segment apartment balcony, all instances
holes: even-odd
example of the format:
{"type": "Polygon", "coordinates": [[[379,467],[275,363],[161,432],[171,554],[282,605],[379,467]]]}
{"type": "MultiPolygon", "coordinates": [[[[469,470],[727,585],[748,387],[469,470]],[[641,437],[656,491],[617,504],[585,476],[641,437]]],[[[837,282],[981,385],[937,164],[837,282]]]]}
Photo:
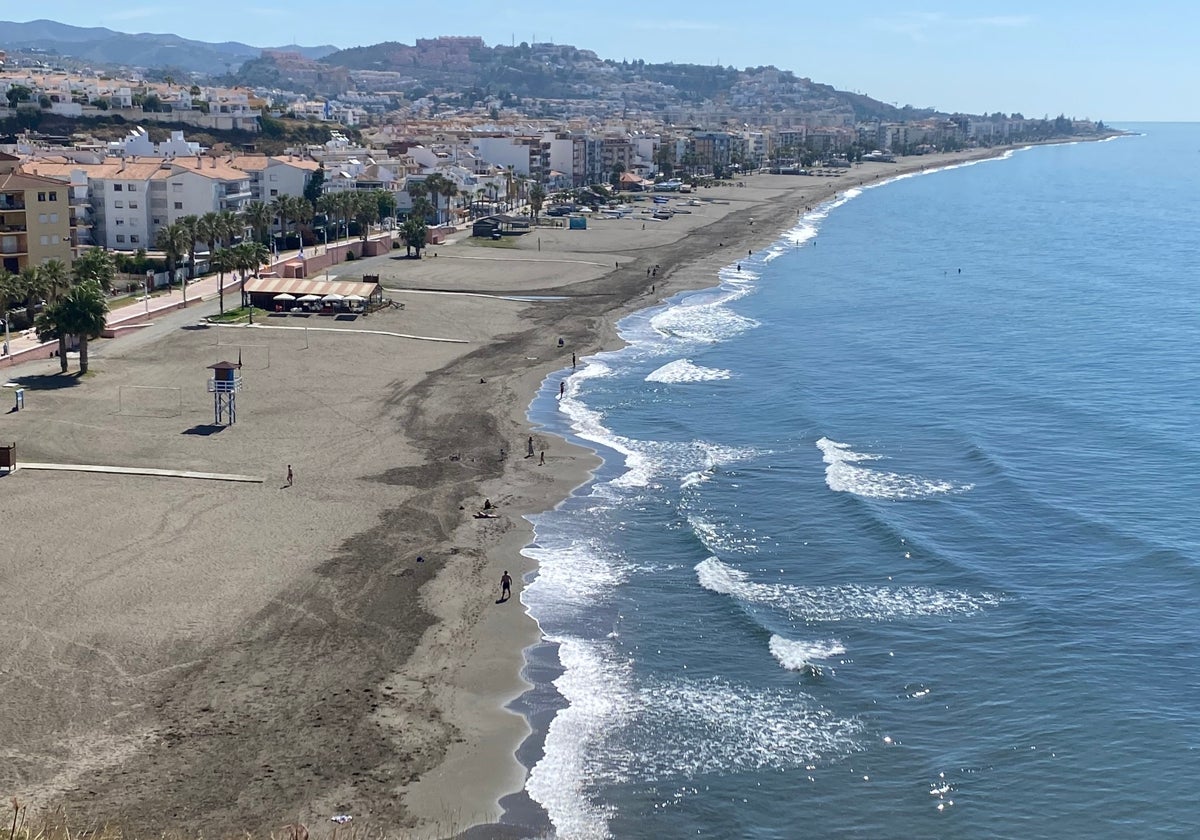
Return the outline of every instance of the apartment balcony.
{"type": "Polygon", "coordinates": [[[7,233],[24,233],[28,230],[26,224],[22,222],[23,223],[6,223],[0,224],[0,234],[7,233]]]}
{"type": "Polygon", "coordinates": [[[0,196],[0,212],[17,211],[24,211],[26,207],[23,195],[16,195],[4,194],[0,196]]]}
{"type": "Polygon", "coordinates": [[[27,234],[0,234],[0,254],[7,256],[20,256],[28,254],[27,234]]]}

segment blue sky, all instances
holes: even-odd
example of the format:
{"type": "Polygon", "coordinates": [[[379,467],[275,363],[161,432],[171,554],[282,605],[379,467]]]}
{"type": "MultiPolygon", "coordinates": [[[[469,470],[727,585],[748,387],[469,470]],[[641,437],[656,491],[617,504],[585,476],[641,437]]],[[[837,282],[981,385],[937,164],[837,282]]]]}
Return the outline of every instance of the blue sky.
{"type": "Polygon", "coordinates": [[[60,0],[45,10],[60,22],[135,32],[169,32],[206,41],[236,40],[265,47],[290,42],[350,46],[441,35],[480,35],[490,44],[546,39],[593,50],[603,57],[747,66],[771,64],[840,88],[862,92],[888,102],[971,112],[1018,111],[1030,116],[1065,114],[1109,121],[1166,120],[1200,121],[1199,3],[1193,0],[993,2],[926,2],[862,0],[818,4],[674,0],[547,3],[469,0],[441,4],[337,5],[315,0],[212,0],[181,13],[175,4],[130,0],[124,7],[87,0],[60,0]]]}

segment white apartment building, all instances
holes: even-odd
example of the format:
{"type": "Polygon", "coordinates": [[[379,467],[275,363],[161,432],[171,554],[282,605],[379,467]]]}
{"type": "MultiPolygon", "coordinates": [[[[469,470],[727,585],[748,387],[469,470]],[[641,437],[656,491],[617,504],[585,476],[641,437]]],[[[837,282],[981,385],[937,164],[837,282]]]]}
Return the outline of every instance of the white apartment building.
{"type": "Polygon", "coordinates": [[[320,166],[316,161],[302,160],[293,156],[283,157],[271,157],[260,155],[236,156],[228,161],[230,166],[248,174],[251,200],[269,203],[281,196],[302,196],[313,175],[320,166]]]}
{"type": "Polygon", "coordinates": [[[249,174],[214,159],[197,157],[173,161],[153,160],[136,162],[110,159],[100,164],[60,163],[35,161],[25,164],[26,171],[72,184],[72,195],[76,194],[80,183],[86,178],[88,198],[76,208],[76,216],[88,218],[92,226],[91,237],[94,244],[120,251],[152,250],[159,230],[185,216],[240,209],[252,197],[249,174]]]}

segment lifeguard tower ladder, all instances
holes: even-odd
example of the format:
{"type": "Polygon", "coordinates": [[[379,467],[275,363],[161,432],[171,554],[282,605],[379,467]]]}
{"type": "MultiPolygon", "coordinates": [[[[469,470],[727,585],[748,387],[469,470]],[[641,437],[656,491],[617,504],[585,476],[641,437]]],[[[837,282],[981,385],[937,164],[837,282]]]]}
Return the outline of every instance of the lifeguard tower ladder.
{"type": "Polygon", "coordinates": [[[236,422],[236,395],[241,388],[240,365],[225,361],[208,366],[214,373],[208,384],[208,391],[214,395],[214,424],[219,425],[224,424],[231,425],[236,422]]]}

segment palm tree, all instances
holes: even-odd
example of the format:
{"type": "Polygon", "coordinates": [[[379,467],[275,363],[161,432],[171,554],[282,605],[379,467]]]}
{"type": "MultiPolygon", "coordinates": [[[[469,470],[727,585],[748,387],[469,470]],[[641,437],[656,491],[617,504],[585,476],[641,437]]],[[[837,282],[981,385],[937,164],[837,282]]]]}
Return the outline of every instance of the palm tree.
{"type": "Polygon", "coordinates": [[[246,298],[245,286],[248,273],[252,270],[257,277],[260,267],[270,259],[270,252],[265,245],[255,242],[243,242],[231,249],[234,256],[235,267],[241,274],[241,288],[242,306],[246,306],[248,302],[246,298]]]}
{"type": "Polygon", "coordinates": [[[544,204],[546,196],[546,191],[541,183],[535,182],[529,192],[529,199],[531,210],[532,208],[535,223],[539,215],[544,204]]]}
{"type": "MultiPolygon", "coordinates": [[[[416,207],[418,203],[429,195],[429,190],[424,181],[410,179],[406,181],[405,190],[409,195],[412,201],[412,208],[411,215],[417,215],[416,207]]],[[[429,204],[426,200],[425,205],[429,204]]]]}
{"type": "Polygon", "coordinates": [[[179,218],[176,222],[185,232],[188,238],[187,253],[189,260],[188,278],[194,278],[196,259],[196,244],[204,238],[200,227],[200,217],[193,215],[188,215],[179,218]]]}
{"type": "Polygon", "coordinates": [[[231,247],[234,239],[244,235],[246,226],[238,213],[231,210],[224,210],[219,215],[221,222],[221,243],[226,247],[231,247]]]}
{"type": "Polygon", "coordinates": [[[265,243],[267,235],[270,230],[275,215],[270,206],[262,201],[251,201],[244,206],[242,215],[247,225],[253,230],[256,241],[265,243]]]}
{"type": "Polygon", "coordinates": [[[425,180],[425,185],[432,202],[434,213],[435,223],[440,223],[439,198],[443,193],[444,188],[446,187],[447,181],[440,173],[435,173],[428,176],[425,180]]]}
{"type": "Polygon", "coordinates": [[[515,167],[512,165],[505,166],[504,175],[506,183],[505,192],[507,209],[511,211],[513,199],[515,195],[515,167]]]}
{"type": "Polygon", "coordinates": [[[451,208],[451,200],[458,195],[460,191],[456,183],[452,180],[448,178],[444,178],[444,182],[441,188],[441,193],[446,199],[446,221],[452,223],[451,208]]]}
{"type": "Polygon", "coordinates": [[[214,253],[210,260],[211,267],[217,270],[219,275],[219,313],[224,314],[224,274],[228,271],[234,271],[238,266],[237,254],[231,249],[225,248],[214,253]]]}
{"type": "MultiPolygon", "coordinates": [[[[415,203],[413,212],[401,227],[401,236],[406,245],[406,255],[411,257],[414,248],[416,252],[416,258],[420,259],[421,249],[425,247],[427,236],[427,231],[425,220],[417,215],[417,203],[415,203]]],[[[425,200],[420,199],[418,203],[425,200]]]]}
{"type": "Polygon", "coordinates": [[[224,223],[219,213],[210,211],[199,218],[196,229],[200,239],[207,244],[209,261],[215,253],[217,244],[222,240],[224,231],[224,223]]]}
{"type": "MultiPolygon", "coordinates": [[[[62,343],[67,335],[75,335],[79,342],[80,373],[86,374],[89,368],[88,341],[98,337],[105,327],[108,308],[104,293],[99,283],[92,281],[84,281],[70,289],[66,296],[47,307],[39,318],[38,330],[39,336],[57,335],[62,343]]],[[[62,362],[63,373],[67,372],[65,355],[62,362]]]]}
{"type": "Polygon", "coordinates": [[[370,192],[355,194],[354,218],[360,227],[360,235],[363,241],[367,240],[369,233],[369,226],[378,219],[379,206],[378,201],[370,192]]]}
{"type": "Polygon", "coordinates": [[[94,247],[84,251],[74,261],[72,265],[72,272],[76,283],[91,281],[97,282],[105,292],[111,291],[116,272],[116,264],[113,255],[104,248],[94,247]]]}
{"type": "Polygon", "coordinates": [[[280,195],[268,205],[274,217],[278,219],[281,234],[286,245],[287,226],[289,218],[289,212],[291,204],[291,197],[287,195],[280,195]]]}
{"type": "Polygon", "coordinates": [[[176,273],[179,261],[188,254],[190,248],[194,247],[194,241],[187,226],[177,222],[158,230],[155,241],[155,247],[164,253],[167,259],[169,274],[169,287],[172,283],[176,273]]]}

